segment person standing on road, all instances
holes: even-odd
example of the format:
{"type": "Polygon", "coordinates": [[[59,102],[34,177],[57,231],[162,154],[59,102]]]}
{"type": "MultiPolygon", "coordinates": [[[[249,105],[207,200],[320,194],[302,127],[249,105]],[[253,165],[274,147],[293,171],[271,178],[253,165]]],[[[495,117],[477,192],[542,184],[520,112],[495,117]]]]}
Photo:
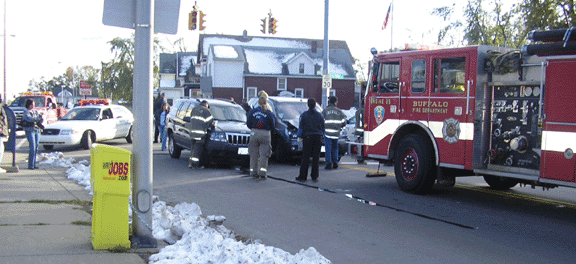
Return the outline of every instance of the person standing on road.
{"type": "MultiPolygon", "coordinates": [[[[364,123],[364,100],[360,100],[360,104],[359,108],[356,112],[355,115],[355,129],[354,133],[356,138],[356,142],[363,143],[364,129],[363,127],[364,123]]],[[[361,147],[358,147],[357,159],[357,163],[360,164],[367,164],[364,158],[363,152],[363,147],[359,146],[361,147]]]]}
{"type": "Polygon", "coordinates": [[[166,124],[166,116],[168,115],[169,109],[169,105],[168,103],[164,103],[161,109],[161,111],[159,115],[159,124],[158,128],[160,131],[160,136],[162,143],[161,151],[162,149],[162,151],[166,150],[167,141],[166,124]]]}
{"type": "Polygon", "coordinates": [[[256,178],[267,179],[268,160],[271,155],[271,131],[275,126],[275,118],[271,108],[268,102],[268,97],[267,93],[263,92],[258,99],[258,105],[259,106],[249,111],[247,118],[247,125],[251,130],[249,146],[250,160],[250,176],[256,178]]]}
{"type": "Polygon", "coordinates": [[[310,157],[312,157],[312,167],[310,176],[314,182],[319,178],[319,160],[322,143],[322,137],[324,136],[325,124],[322,114],[316,110],[316,102],[314,98],[309,98],[307,103],[309,110],[301,114],[299,124],[298,136],[303,139],[303,156],[300,168],[299,176],[294,179],[298,181],[307,181],[308,169],[310,162],[310,157]]]}
{"type": "Polygon", "coordinates": [[[190,126],[191,152],[189,160],[189,168],[193,168],[200,169],[200,161],[205,143],[208,129],[214,126],[214,120],[207,101],[203,100],[202,102],[192,109],[191,113],[190,122],[190,126]]]}
{"type": "Polygon", "coordinates": [[[28,164],[28,169],[37,169],[36,162],[36,155],[38,151],[39,143],[39,132],[42,127],[42,123],[43,119],[41,114],[34,110],[35,104],[33,100],[29,99],[25,102],[25,109],[22,120],[21,125],[24,129],[30,147],[29,151],[28,164]]]}
{"type": "MultiPolygon", "coordinates": [[[[5,105],[2,100],[2,98],[0,95],[0,164],[2,160],[5,148],[4,143],[8,141],[9,136],[10,132],[7,115],[4,109],[5,105]]],[[[7,171],[1,168],[0,169],[0,173],[4,173],[7,171]]]]}
{"type": "Polygon", "coordinates": [[[345,114],[336,106],[338,99],[334,96],[330,96],[328,106],[323,110],[322,114],[325,120],[325,155],[326,165],[325,169],[329,170],[338,168],[338,140],[340,136],[341,130],[346,124],[347,119],[345,114]]]}
{"type": "Polygon", "coordinates": [[[160,119],[161,118],[157,115],[160,114],[162,110],[162,106],[166,103],[167,103],[165,99],[165,94],[161,93],[157,98],[154,103],[153,108],[154,120],[155,130],[154,135],[154,139],[153,143],[158,143],[158,139],[160,132],[159,127],[160,119]]]}

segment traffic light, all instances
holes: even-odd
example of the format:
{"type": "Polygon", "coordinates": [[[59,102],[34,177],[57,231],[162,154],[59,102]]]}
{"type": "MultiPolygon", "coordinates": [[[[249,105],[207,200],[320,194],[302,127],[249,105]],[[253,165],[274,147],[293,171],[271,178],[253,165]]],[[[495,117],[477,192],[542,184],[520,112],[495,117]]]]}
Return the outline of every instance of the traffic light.
{"type": "Polygon", "coordinates": [[[194,10],[190,13],[189,14],[189,30],[196,30],[197,26],[197,12],[198,11],[194,10]]]}
{"type": "Polygon", "coordinates": [[[277,24],[277,20],[275,18],[271,17],[269,19],[269,26],[268,31],[270,34],[274,34],[278,31],[276,31],[277,24]]]}
{"type": "Polygon", "coordinates": [[[199,23],[198,21],[199,26],[199,30],[201,31],[205,29],[204,23],[207,22],[204,19],[204,17],[207,15],[205,14],[201,11],[200,10],[199,23]]]}
{"type": "Polygon", "coordinates": [[[264,35],[265,34],[267,33],[266,26],[267,22],[267,18],[266,17],[262,19],[261,18],[262,24],[261,23],[262,28],[261,31],[264,35]]]}

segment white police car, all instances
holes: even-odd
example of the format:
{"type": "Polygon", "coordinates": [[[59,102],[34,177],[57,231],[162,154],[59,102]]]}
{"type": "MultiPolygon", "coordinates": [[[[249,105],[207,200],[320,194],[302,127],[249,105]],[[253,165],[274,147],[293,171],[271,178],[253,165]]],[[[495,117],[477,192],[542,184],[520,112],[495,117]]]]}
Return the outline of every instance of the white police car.
{"type": "Polygon", "coordinates": [[[85,149],[90,149],[93,142],[99,142],[119,138],[125,138],[128,143],[132,143],[132,126],[134,121],[134,117],[130,110],[123,106],[119,105],[109,105],[109,101],[105,100],[91,100],[92,105],[79,106],[72,109],[64,116],[54,123],[48,125],[44,128],[39,137],[39,143],[46,150],[52,150],[54,146],[73,146],[77,145],[85,149]]]}

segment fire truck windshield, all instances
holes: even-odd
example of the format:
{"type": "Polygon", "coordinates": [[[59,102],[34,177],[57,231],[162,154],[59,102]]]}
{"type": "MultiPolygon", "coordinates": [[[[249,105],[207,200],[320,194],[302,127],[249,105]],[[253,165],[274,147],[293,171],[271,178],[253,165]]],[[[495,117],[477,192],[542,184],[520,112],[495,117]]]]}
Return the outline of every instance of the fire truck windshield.
{"type": "Polygon", "coordinates": [[[11,104],[10,106],[15,107],[25,107],[25,104],[28,99],[30,99],[34,101],[36,107],[42,106],[41,107],[45,106],[45,97],[38,97],[28,96],[25,96],[16,98],[15,99],[11,104]]]}

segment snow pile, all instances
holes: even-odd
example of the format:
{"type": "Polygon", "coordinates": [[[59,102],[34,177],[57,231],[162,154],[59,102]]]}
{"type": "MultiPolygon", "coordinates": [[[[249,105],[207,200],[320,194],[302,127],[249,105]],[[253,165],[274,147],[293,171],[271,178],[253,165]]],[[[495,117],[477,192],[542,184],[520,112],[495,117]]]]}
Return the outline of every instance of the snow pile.
{"type": "Polygon", "coordinates": [[[287,252],[280,249],[264,245],[257,242],[246,244],[236,240],[233,232],[220,225],[226,218],[219,216],[209,216],[205,218],[201,218],[201,208],[195,204],[182,203],[172,207],[167,205],[163,202],[155,202],[153,209],[153,232],[155,239],[164,239],[169,242],[175,240],[175,244],[163,248],[160,253],[153,255],[149,258],[150,263],[301,263],[305,264],[332,263],[311,247],[306,250],[302,250],[294,256],[287,252]],[[210,225],[215,222],[215,226],[210,225]]]}
{"type": "MultiPolygon", "coordinates": [[[[244,242],[236,241],[234,232],[225,228],[222,224],[225,220],[225,216],[218,216],[210,215],[204,219],[200,207],[196,204],[181,203],[174,206],[168,206],[164,201],[157,201],[153,203],[152,214],[153,236],[158,240],[164,240],[171,245],[162,248],[158,254],[150,256],[149,263],[168,263],[172,264],[189,263],[201,264],[216,263],[271,263],[300,264],[327,264],[331,262],[319,253],[315,248],[311,247],[306,250],[300,250],[297,254],[293,255],[281,249],[263,245],[257,241],[244,242]]],[[[42,155],[40,164],[65,167],[69,168],[66,172],[69,179],[75,180],[80,184],[86,186],[86,190],[91,190],[90,179],[91,172],[89,162],[85,160],[75,163],[75,159],[64,159],[62,153],[55,152],[42,155]]]]}

